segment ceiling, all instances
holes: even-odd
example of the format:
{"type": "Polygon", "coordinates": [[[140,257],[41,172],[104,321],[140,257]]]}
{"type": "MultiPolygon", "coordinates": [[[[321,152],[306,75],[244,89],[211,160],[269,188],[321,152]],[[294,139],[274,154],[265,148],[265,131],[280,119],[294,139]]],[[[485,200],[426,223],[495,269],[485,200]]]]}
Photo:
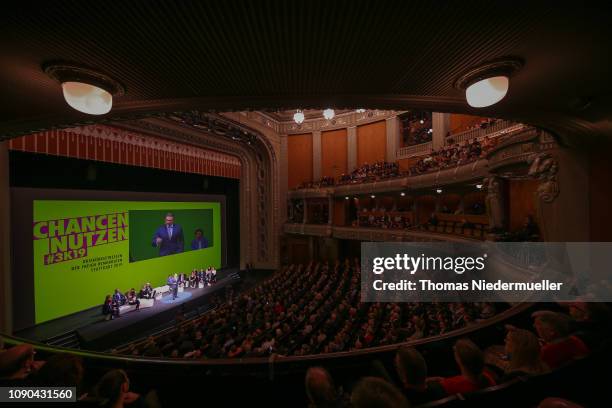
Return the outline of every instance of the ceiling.
{"type": "Polygon", "coordinates": [[[422,109],[502,117],[542,126],[571,141],[598,134],[612,135],[612,51],[612,16],[607,10],[574,2],[570,7],[557,2],[425,1],[371,2],[341,1],[156,1],[102,2],[57,0],[52,2],[5,1],[0,26],[0,82],[3,88],[0,103],[0,137],[8,137],[50,127],[101,120],[113,120],[160,112],[193,110],[292,110],[297,108],[378,109],[422,109]],[[115,98],[113,110],[103,118],[84,115],[70,109],[63,100],[60,86],[41,71],[41,65],[55,60],[90,66],[115,78],[125,86],[125,96],[115,98]],[[468,108],[461,91],[453,88],[455,79],[470,68],[498,57],[517,56],[525,61],[524,68],[512,78],[508,96],[495,106],[479,110],[468,108]]]}

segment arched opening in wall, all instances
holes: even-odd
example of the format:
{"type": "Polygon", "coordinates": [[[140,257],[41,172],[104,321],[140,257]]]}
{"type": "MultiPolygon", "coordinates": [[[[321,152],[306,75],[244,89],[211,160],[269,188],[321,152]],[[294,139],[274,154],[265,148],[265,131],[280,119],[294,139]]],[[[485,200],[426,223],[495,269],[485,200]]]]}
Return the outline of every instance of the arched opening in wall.
{"type": "Polygon", "coordinates": [[[537,191],[540,180],[528,180],[509,180],[508,185],[508,198],[509,206],[508,210],[509,216],[508,218],[509,230],[513,232],[520,230],[525,225],[527,217],[532,217],[539,225],[542,221],[538,219],[536,208],[537,191]]]}
{"type": "Polygon", "coordinates": [[[434,214],[436,210],[436,203],[437,197],[432,195],[426,195],[422,196],[419,196],[416,201],[417,208],[416,219],[418,224],[424,224],[428,221],[432,214],[434,214]]]}
{"type": "Polygon", "coordinates": [[[463,197],[464,205],[464,213],[470,215],[481,215],[485,214],[485,199],[486,193],[482,191],[478,191],[476,192],[468,193],[463,197]]]}
{"type": "Polygon", "coordinates": [[[446,214],[454,214],[458,212],[461,199],[461,195],[454,193],[449,194],[445,194],[440,197],[440,206],[438,212],[446,214]]]}

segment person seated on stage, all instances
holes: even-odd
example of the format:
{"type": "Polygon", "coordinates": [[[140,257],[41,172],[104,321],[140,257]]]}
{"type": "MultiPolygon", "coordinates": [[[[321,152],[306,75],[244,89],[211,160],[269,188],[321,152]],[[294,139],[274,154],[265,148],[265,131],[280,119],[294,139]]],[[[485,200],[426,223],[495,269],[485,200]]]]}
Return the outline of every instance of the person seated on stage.
{"type": "Polygon", "coordinates": [[[217,272],[215,268],[213,267],[211,267],[211,284],[217,283],[216,282],[216,274],[217,272]]]}
{"type": "Polygon", "coordinates": [[[115,290],[112,301],[114,302],[112,303],[117,305],[117,307],[124,305],[126,303],[126,299],[125,295],[120,292],[119,289],[115,289],[115,290]]]}
{"type": "Polygon", "coordinates": [[[205,283],[208,285],[210,285],[212,280],[212,268],[210,265],[206,270],[206,278],[205,283]]]}
{"type": "Polygon", "coordinates": [[[197,277],[195,269],[194,271],[192,271],[190,276],[189,279],[189,286],[192,288],[196,288],[197,286],[197,277]]]}
{"type": "Polygon", "coordinates": [[[175,278],[179,287],[182,286],[184,287],[185,283],[185,281],[184,274],[182,273],[180,274],[175,274],[175,278]]]}
{"type": "Polygon", "coordinates": [[[131,288],[127,295],[127,304],[132,305],[136,305],[136,310],[139,310],[140,305],[140,301],[136,295],[135,289],[133,288],[131,288]]]}
{"type": "Polygon", "coordinates": [[[148,299],[154,299],[157,292],[153,290],[150,283],[146,283],[141,291],[140,290],[139,298],[148,299]]]}
{"type": "Polygon", "coordinates": [[[200,269],[197,273],[198,281],[198,283],[202,282],[205,283],[205,273],[204,269],[200,269]]]}
{"type": "Polygon", "coordinates": [[[102,310],[102,314],[105,315],[105,320],[110,320],[116,317],[119,317],[119,306],[113,301],[113,297],[111,295],[107,295],[104,302],[102,310]]]}

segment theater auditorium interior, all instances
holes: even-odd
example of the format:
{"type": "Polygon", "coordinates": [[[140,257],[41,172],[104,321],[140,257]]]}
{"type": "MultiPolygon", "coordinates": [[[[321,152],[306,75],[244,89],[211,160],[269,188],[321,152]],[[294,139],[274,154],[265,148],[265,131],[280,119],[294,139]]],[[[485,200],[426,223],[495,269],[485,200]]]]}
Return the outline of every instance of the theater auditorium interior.
{"type": "Polygon", "coordinates": [[[94,2],[59,0],[51,2],[9,1],[0,18],[0,235],[0,406],[27,400],[59,405],[126,407],[236,406],[391,407],[599,407],[609,405],[612,354],[611,264],[578,271],[611,296],[560,298],[458,298],[453,301],[422,298],[395,290],[392,298],[371,300],[366,250],[386,245],[497,248],[502,269],[518,279],[530,280],[551,265],[553,243],[581,243],[585,255],[612,242],[611,189],[612,155],[612,13],[596,4],[537,2],[162,1],[94,2]]]}

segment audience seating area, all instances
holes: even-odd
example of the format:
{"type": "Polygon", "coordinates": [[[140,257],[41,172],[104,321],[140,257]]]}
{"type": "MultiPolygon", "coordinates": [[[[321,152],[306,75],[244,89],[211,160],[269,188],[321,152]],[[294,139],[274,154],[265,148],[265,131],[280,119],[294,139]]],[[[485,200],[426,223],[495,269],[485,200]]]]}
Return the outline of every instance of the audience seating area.
{"type": "Polygon", "coordinates": [[[268,356],[273,353],[284,356],[317,354],[356,350],[442,334],[491,317],[495,314],[494,304],[421,304],[399,303],[378,304],[360,303],[359,263],[347,261],[333,265],[313,262],[306,266],[298,265],[287,266],[263,283],[199,318],[183,324],[174,331],[119,351],[127,354],[163,357],[201,358],[228,358],[268,356]]]}
{"type": "Polygon", "coordinates": [[[483,157],[496,145],[497,141],[492,137],[486,137],[480,140],[473,140],[452,144],[433,151],[426,156],[421,158],[406,171],[400,171],[398,162],[381,161],[371,164],[366,163],[347,174],[343,174],[336,180],[330,176],[326,176],[317,181],[301,183],[296,189],[320,188],[352,184],[356,184],[379,181],[399,177],[414,176],[454,166],[467,164],[483,157]]]}
{"type": "Polygon", "coordinates": [[[447,234],[452,234],[479,239],[484,239],[488,226],[488,217],[483,215],[462,215],[435,213],[423,227],[428,231],[447,234]]]}
{"type": "Polygon", "coordinates": [[[449,145],[437,150],[435,150],[425,157],[419,159],[416,164],[410,167],[407,173],[409,176],[413,176],[458,165],[464,165],[479,159],[485,156],[487,152],[495,146],[496,142],[496,138],[485,138],[481,140],[472,139],[474,140],[449,145]]]}
{"type": "Polygon", "coordinates": [[[77,393],[84,398],[82,404],[98,403],[108,397],[101,385],[111,376],[119,376],[135,394],[129,398],[162,402],[165,407],[186,403],[190,396],[175,391],[190,378],[197,378],[207,392],[228,403],[267,402],[283,405],[340,406],[362,406],[371,397],[395,402],[392,406],[448,407],[533,406],[546,397],[565,397],[588,406],[595,401],[604,401],[606,376],[593,374],[609,368],[612,319],[608,305],[589,303],[496,305],[483,303],[469,304],[359,303],[358,264],[345,261],[331,265],[313,262],[307,266],[291,265],[285,267],[260,284],[241,294],[228,290],[215,309],[201,317],[188,321],[177,319],[177,328],[159,337],[146,339],[120,350],[130,356],[68,351],[40,345],[11,347],[18,340],[8,338],[0,353],[0,381],[1,385],[78,384],[77,393]],[[471,378],[487,378],[486,383],[472,382],[471,378]]]}

